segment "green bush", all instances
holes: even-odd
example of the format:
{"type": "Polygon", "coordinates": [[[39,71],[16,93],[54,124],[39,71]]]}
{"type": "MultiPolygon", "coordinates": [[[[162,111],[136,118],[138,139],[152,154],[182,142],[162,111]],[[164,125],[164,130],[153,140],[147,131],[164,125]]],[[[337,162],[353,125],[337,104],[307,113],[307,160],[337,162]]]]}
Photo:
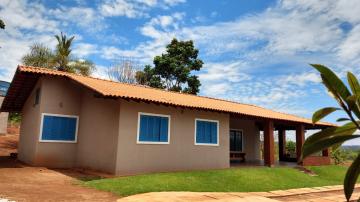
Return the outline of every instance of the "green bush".
{"type": "Polygon", "coordinates": [[[10,114],[9,112],[9,116],[8,120],[11,125],[19,125],[21,121],[21,115],[22,114],[18,113],[11,112],[10,114]]]}

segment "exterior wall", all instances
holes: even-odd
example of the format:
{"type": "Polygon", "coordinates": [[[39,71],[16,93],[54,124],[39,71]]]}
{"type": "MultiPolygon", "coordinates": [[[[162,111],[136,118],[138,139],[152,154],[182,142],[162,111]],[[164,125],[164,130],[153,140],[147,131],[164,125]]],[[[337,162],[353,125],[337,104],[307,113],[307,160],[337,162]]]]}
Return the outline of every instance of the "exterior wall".
{"type": "MultiPolygon", "coordinates": [[[[0,115],[0,134],[6,134],[7,132],[8,115],[10,113],[5,112],[1,112],[0,115]]],[[[4,99],[4,97],[3,96],[0,96],[0,107],[2,103],[4,99]]]]}
{"type": "Polygon", "coordinates": [[[202,169],[216,169],[229,167],[229,116],[228,114],[176,108],[150,104],[130,102],[121,99],[120,110],[120,119],[116,170],[116,174],[121,175],[134,174],[161,171],[189,170],[202,169]],[[137,144],[137,136],[138,114],[140,112],[170,115],[170,144],[137,144]],[[212,146],[194,145],[195,131],[195,118],[210,119],[219,121],[219,146],[212,146]]]}
{"type": "Polygon", "coordinates": [[[22,110],[22,119],[20,129],[20,133],[18,149],[18,158],[19,160],[29,164],[33,164],[36,152],[36,149],[38,141],[38,137],[40,126],[40,105],[34,105],[35,93],[36,89],[40,87],[42,82],[39,80],[29,97],[25,103],[22,110]]]}
{"type": "MultiPolygon", "coordinates": [[[[79,119],[81,119],[80,115],[81,103],[81,90],[79,86],[72,83],[64,79],[53,77],[42,77],[42,84],[40,88],[40,111],[39,118],[41,121],[41,114],[44,113],[58,114],[69,115],[74,115],[79,116],[79,119]]],[[[37,146],[34,164],[43,166],[54,167],[71,167],[75,166],[77,143],[71,143],[41,142],[37,141],[37,146]]],[[[38,130],[37,137],[38,139],[40,135],[40,130],[38,130]]]]}
{"type": "Polygon", "coordinates": [[[21,125],[19,148],[19,160],[34,165],[41,166],[66,168],[79,166],[104,171],[111,173],[115,173],[116,152],[116,148],[118,132],[119,108],[119,102],[114,100],[95,98],[90,91],[64,79],[53,77],[43,77],[38,82],[23,108],[23,117],[21,125]],[[79,116],[77,143],[47,142],[39,142],[40,135],[41,113],[47,113],[79,116]],[[40,103],[34,106],[35,95],[35,91],[40,87],[40,103]]]}
{"type": "Polygon", "coordinates": [[[120,106],[119,101],[99,98],[94,98],[92,93],[89,91],[84,91],[82,96],[81,117],[79,120],[79,130],[77,154],[77,166],[82,167],[86,167],[111,173],[115,173],[115,166],[116,162],[118,130],[120,106]]]}
{"type": "Polygon", "coordinates": [[[243,131],[243,150],[246,154],[246,160],[248,161],[259,160],[261,159],[260,154],[260,132],[258,128],[255,124],[255,121],[249,120],[243,120],[239,118],[230,118],[230,129],[238,129],[243,131]]]}

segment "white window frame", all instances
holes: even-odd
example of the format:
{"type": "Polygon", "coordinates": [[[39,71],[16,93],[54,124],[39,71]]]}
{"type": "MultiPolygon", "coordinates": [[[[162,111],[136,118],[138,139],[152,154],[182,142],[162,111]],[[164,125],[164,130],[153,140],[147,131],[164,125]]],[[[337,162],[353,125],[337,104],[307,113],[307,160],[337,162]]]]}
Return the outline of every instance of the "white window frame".
{"type": "Polygon", "coordinates": [[[236,131],[241,131],[242,146],[242,150],[239,152],[244,152],[244,134],[243,129],[230,128],[229,133],[230,136],[230,132],[231,130],[236,131]]]}
{"type": "Polygon", "coordinates": [[[194,145],[205,146],[217,146],[221,145],[219,143],[219,120],[213,120],[207,119],[195,118],[194,124],[195,122],[194,133],[194,145]],[[197,143],[196,140],[197,125],[197,121],[201,121],[214,122],[217,124],[217,142],[216,144],[208,143],[197,143]]]}
{"type": "Polygon", "coordinates": [[[78,130],[79,120],[79,116],[75,115],[68,115],[60,114],[46,113],[42,113],[41,116],[40,132],[39,137],[39,142],[50,143],[77,143],[78,130]],[[75,140],[68,141],[66,140],[43,140],[42,137],[44,116],[50,116],[61,117],[65,117],[76,118],[76,123],[75,136],[75,140]]]}
{"type": "Polygon", "coordinates": [[[162,114],[149,113],[143,112],[138,112],[138,116],[137,131],[137,144],[170,144],[170,131],[171,121],[171,117],[170,115],[162,114]],[[154,116],[160,117],[164,117],[168,118],[168,134],[167,142],[162,142],[144,141],[140,141],[140,123],[141,115],[154,116]]]}

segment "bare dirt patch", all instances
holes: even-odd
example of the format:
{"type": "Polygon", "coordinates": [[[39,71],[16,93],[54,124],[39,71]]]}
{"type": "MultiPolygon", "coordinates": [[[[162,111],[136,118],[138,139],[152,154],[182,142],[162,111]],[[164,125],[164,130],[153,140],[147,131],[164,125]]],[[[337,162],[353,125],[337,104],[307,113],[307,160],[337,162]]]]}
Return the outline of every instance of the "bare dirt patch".
{"type": "Polygon", "coordinates": [[[116,201],[118,197],[110,193],[84,187],[77,185],[80,183],[79,179],[87,179],[95,177],[75,170],[67,169],[61,169],[53,170],[41,167],[34,167],[28,166],[19,162],[15,159],[10,158],[9,154],[16,151],[18,135],[6,135],[4,136],[0,136],[0,198],[5,198],[18,201],[116,201]]]}

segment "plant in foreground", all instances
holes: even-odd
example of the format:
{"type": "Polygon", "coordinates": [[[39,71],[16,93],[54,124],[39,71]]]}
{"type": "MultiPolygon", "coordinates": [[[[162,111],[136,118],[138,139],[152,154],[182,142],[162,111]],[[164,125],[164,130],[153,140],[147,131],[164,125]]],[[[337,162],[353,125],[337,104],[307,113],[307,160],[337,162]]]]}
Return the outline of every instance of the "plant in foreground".
{"type": "MultiPolygon", "coordinates": [[[[347,78],[351,91],[348,88],[339,78],[337,75],[328,68],[322,65],[316,64],[311,64],[315,69],[319,71],[322,79],[322,82],[326,87],[332,97],[336,100],[340,107],[326,107],[319,110],[314,113],[312,118],[312,122],[315,123],[330,114],[336,111],[344,111],[348,117],[340,118],[336,122],[346,122],[343,125],[330,127],[312,135],[305,140],[302,151],[302,156],[299,161],[312,154],[327,148],[332,147],[335,149],[341,146],[341,144],[348,140],[352,139],[359,138],[360,136],[355,134],[356,130],[360,130],[360,84],[356,77],[350,72],[347,73],[347,78]]],[[[353,192],[356,181],[360,172],[360,155],[359,153],[348,169],[344,181],[344,193],[347,201],[349,201],[353,192]]]]}

